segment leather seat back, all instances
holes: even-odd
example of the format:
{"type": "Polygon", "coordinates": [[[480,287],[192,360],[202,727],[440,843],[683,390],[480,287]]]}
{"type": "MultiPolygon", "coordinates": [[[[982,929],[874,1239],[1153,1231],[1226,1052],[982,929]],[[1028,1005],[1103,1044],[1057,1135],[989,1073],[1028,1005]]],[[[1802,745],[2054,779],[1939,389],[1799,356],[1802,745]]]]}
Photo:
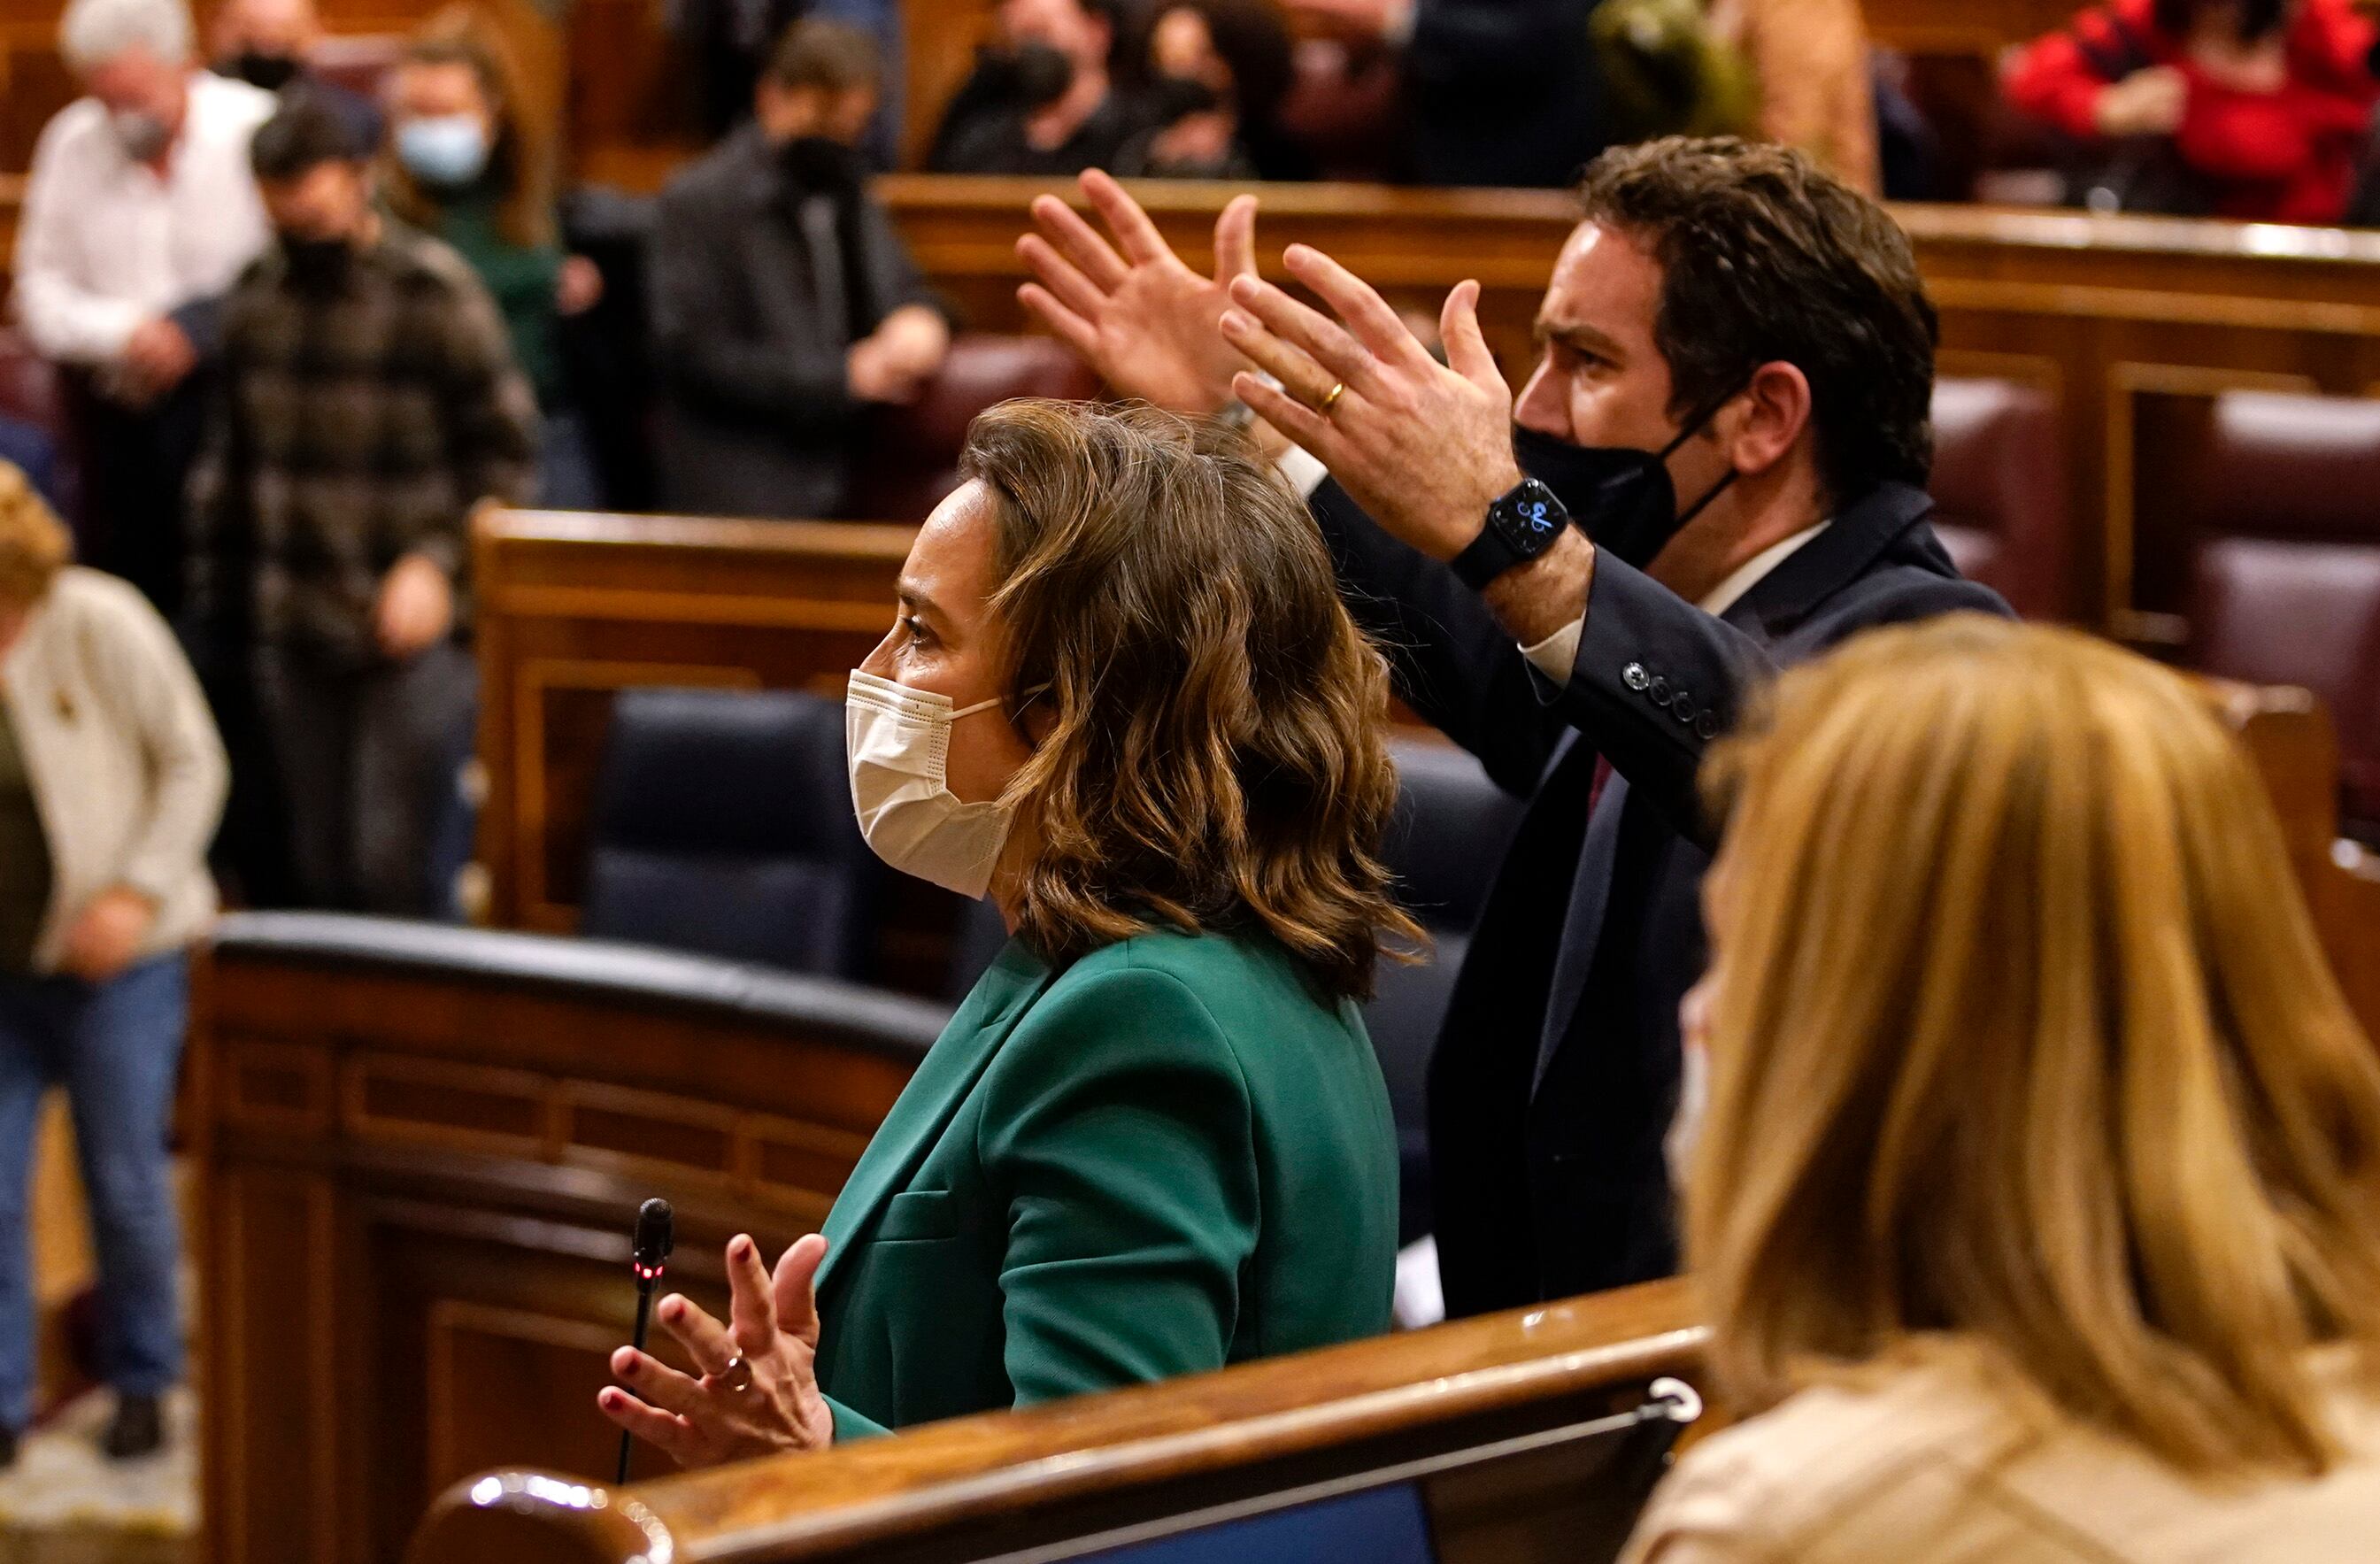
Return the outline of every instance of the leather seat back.
{"type": "Polygon", "coordinates": [[[1100,381],[1072,351],[1051,337],[969,333],[955,337],[941,370],[914,405],[878,409],[868,422],[844,514],[860,520],[920,521],[959,484],[958,463],[971,421],[984,409],[1017,396],[1083,400],[1097,394],[1100,381]]]}
{"type": "Polygon", "coordinates": [[[1937,382],[1932,404],[1936,449],[1929,488],[1937,505],[1933,525],[1964,576],[1994,588],[2026,618],[2073,618],[2078,607],[2059,433],[2051,399],[2037,389],[2005,380],[1946,379],[1937,382]]]}
{"type": "Polygon", "coordinates": [[[844,760],[844,717],[841,703],[805,693],[650,688],[623,691],[617,699],[598,779],[581,927],[583,932],[852,979],[866,976],[882,871],[856,827],[844,760]]]}
{"type": "Polygon", "coordinates": [[[2192,552],[2185,661],[2201,672],[2256,683],[2302,685],[2313,691],[2333,712],[2343,757],[2343,811],[2364,832],[2380,824],[2380,402],[2263,393],[2230,393],[2216,399],[2205,441],[2175,455],[2182,467],[2173,489],[2184,514],[2176,518],[2192,552]]]}

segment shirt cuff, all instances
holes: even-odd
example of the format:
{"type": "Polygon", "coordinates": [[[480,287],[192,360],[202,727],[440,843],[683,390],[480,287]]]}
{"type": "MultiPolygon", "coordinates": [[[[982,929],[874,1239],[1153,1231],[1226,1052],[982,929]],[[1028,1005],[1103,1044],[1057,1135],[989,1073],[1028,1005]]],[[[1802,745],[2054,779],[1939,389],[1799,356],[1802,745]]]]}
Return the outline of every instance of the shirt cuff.
{"type": "Polygon", "coordinates": [[[1584,630],[1584,615],[1537,643],[1520,648],[1525,659],[1558,687],[1566,686],[1572,673],[1584,630]]]}
{"type": "Polygon", "coordinates": [[[1329,475],[1324,464],[1302,447],[1292,443],[1275,460],[1276,468],[1302,500],[1309,500],[1329,475]]]}

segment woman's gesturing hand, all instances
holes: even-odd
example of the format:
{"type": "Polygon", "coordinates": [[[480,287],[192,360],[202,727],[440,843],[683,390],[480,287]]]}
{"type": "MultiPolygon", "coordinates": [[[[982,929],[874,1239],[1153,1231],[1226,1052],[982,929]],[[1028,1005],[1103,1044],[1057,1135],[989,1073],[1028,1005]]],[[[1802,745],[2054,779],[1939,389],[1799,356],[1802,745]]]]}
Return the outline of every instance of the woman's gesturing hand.
{"type": "Polygon", "coordinates": [[[1232,378],[1245,362],[1217,331],[1233,278],[1255,275],[1254,232],[1257,198],[1242,195],[1229,202],[1216,223],[1216,273],[1211,279],[1195,273],[1169,247],[1145,211],[1110,176],[1095,170],[1082,176],[1081,188],[1114,236],[1113,244],[1065,203],[1050,195],[1035,199],[1031,212],[1038,232],[1021,236],[1015,248],[1041,282],[1020,286],[1018,298],[1084,358],[1116,391],[1179,413],[1213,414],[1232,400],[1232,378]]]}
{"type": "Polygon", "coordinates": [[[724,1326],[680,1293],[662,1299],[656,1315],[703,1372],[698,1378],[682,1373],[644,1353],[625,1346],[612,1356],[612,1368],[628,1388],[608,1388],[598,1395],[604,1416],[688,1466],[708,1465],[793,1450],[822,1449],[832,1442],[833,1416],[814,1377],[820,1326],[815,1305],[815,1275],[828,1250],[825,1239],[813,1233],[790,1246],[771,1276],[749,1235],[737,1235],[726,1247],[733,1324],[724,1326]]]}

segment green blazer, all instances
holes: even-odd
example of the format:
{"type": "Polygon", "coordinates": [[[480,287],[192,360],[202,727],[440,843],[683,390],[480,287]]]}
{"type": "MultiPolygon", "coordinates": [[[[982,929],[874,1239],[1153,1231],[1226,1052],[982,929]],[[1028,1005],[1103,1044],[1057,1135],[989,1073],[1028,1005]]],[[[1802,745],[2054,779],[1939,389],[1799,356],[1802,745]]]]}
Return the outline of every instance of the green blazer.
{"type": "Polygon", "coordinates": [[[1160,1378],[1380,1333],[1390,1326],[1398,1197],[1396,1145],[1386,1088],[1356,1006],[1320,1000],[1293,959],[1267,936],[1161,932],[1104,947],[1057,972],[1013,940],[954,1015],[859,1161],[824,1226],[832,1245],[818,1281],[822,1333],[817,1369],[842,1437],[1160,1378]]]}

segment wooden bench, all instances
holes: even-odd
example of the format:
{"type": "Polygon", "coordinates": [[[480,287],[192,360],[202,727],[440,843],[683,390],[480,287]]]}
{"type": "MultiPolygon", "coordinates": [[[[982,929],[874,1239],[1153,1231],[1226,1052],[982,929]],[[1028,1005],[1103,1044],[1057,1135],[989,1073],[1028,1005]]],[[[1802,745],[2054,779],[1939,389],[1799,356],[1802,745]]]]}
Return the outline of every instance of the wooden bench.
{"type": "Polygon", "coordinates": [[[634,1315],[628,1231],[640,1200],[658,1194],[676,1205],[678,1242],[671,1284],[723,1308],[722,1244],[741,1230],[774,1249],[816,1227],[947,1012],[889,995],[640,948],[323,915],[250,915],[226,920],[198,969],[185,1123],[196,1172],[205,1557],[250,1564],[396,1557],[430,1497],[462,1475],[501,1461],[609,1471],[614,1443],[591,1401],[634,1315]]]}
{"type": "MultiPolygon", "coordinates": [[[[620,1564],[667,1558],[739,1564],[803,1560],[960,1560],[1036,1547],[1193,1508],[1215,1505],[1557,1428],[1637,1400],[1654,1378],[1695,1373],[1701,1337],[1688,1284],[1670,1280],[1038,1408],[957,1420],[816,1455],[773,1458],[612,1489],[565,1474],[503,1469],[457,1483],[430,1511],[407,1556],[418,1564],[620,1564]]],[[[1558,1518],[1560,1495],[1507,1491],[1504,1542],[1531,1536],[1526,1512],[1543,1503],[1558,1518]]],[[[1485,1557],[1572,1557],[1576,1554],[1500,1548],[1485,1557]]],[[[1542,1550],[1560,1530],[1530,1537],[1542,1550]]]]}

